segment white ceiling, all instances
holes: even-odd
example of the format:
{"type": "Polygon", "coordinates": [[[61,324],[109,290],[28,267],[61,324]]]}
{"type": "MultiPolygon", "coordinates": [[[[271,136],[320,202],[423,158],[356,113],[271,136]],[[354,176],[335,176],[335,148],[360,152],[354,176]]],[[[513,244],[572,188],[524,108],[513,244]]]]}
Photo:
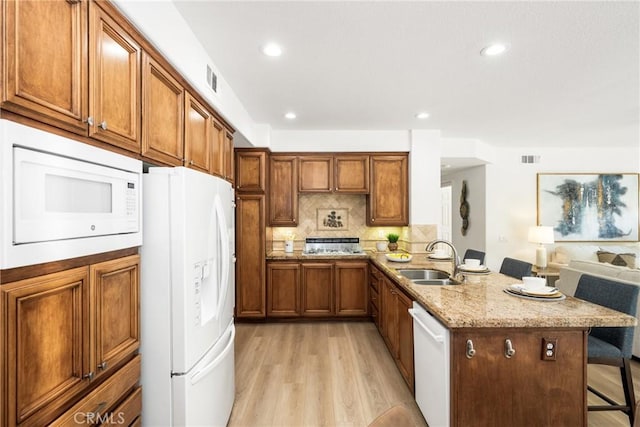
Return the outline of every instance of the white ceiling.
{"type": "Polygon", "coordinates": [[[495,146],[638,146],[640,142],[640,2],[571,2],[353,1],[205,1],[175,0],[177,7],[253,119],[277,129],[386,129],[440,129],[444,137],[473,138],[495,146]],[[510,44],[509,52],[499,57],[485,57],[478,54],[485,45],[498,40],[510,44]],[[259,49],[269,40],[282,44],[284,54],[279,59],[264,56],[259,49]],[[425,110],[432,114],[428,120],[417,120],[414,113],[425,110]],[[291,109],[299,115],[295,121],[287,121],[282,115],[291,109]]]}

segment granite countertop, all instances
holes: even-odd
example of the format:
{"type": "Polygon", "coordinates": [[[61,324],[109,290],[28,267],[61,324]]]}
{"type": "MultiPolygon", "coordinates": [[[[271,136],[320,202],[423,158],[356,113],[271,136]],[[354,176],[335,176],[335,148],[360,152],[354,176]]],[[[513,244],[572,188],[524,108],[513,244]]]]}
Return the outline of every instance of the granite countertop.
{"type": "Polygon", "coordinates": [[[275,261],[292,260],[353,260],[370,259],[380,270],[384,272],[418,302],[450,329],[491,327],[536,328],[552,327],[557,328],[576,328],[626,326],[634,326],[637,318],[568,296],[564,301],[538,301],[523,299],[506,294],[503,290],[510,285],[521,281],[495,272],[486,275],[474,274],[467,275],[465,283],[458,285],[432,286],[426,285],[415,285],[409,280],[397,274],[396,269],[409,268],[426,268],[451,272],[452,262],[447,260],[431,260],[424,254],[415,254],[410,262],[402,263],[388,261],[383,253],[366,251],[363,255],[328,256],[324,255],[304,255],[300,250],[289,254],[282,251],[272,251],[267,254],[267,260],[275,261]]]}

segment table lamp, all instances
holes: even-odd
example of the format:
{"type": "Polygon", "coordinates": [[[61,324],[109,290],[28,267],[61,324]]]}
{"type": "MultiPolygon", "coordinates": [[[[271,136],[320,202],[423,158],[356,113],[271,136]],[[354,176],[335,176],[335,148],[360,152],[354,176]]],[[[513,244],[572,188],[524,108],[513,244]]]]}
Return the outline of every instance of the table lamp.
{"type": "Polygon", "coordinates": [[[549,226],[536,226],[529,228],[528,241],[534,243],[538,243],[539,245],[536,250],[536,266],[540,268],[547,268],[547,253],[544,245],[554,243],[554,234],[553,227],[549,226]]]}

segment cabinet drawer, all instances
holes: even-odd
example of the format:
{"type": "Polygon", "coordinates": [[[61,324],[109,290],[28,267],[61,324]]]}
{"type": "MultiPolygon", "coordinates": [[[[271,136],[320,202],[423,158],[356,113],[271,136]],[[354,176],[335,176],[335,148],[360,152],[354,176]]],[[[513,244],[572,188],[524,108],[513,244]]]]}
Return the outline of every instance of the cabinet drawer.
{"type": "Polygon", "coordinates": [[[140,356],[138,355],[99,386],[77,404],[51,424],[51,426],[85,426],[99,423],[101,421],[108,421],[107,412],[130,390],[138,383],[140,376],[140,356]]]}
{"type": "Polygon", "coordinates": [[[134,421],[140,421],[140,417],[142,405],[142,388],[138,387],[116,408],[110,412],[109,417],[103,422],[102,426],[114,425],[115,424],[123,426],[130,426],[134,424],[134,421]]]}

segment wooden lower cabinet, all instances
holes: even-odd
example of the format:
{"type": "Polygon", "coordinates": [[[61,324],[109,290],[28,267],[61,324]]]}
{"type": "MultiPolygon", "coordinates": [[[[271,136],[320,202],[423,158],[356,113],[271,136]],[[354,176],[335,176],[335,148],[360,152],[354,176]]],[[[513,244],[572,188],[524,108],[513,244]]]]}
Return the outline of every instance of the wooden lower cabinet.
{"type": "Polygon", "coordinates": [[[368,262],[335,262],[335,283],[336,305],[336,314],[339,316],[368,316],[369,297],[368,292],[369,288],[368,283],[368,262]]]}
{"type": "Polygon", "coordinates": [[[267,265],[267,315],[270,317],[296,317],[300,316],[300,268],[298,263],[271,263],[267,265]]]}
{"type": "Polygon", "coordinates": [[[403,293],[395,284],[395,283],[385,276],[381,275],[378,280],[379,284],[380,305],[379,314],[380,320],[379,330],[390,352],[394,359],[399,370],[406,382],[412,392],[414,391],[414,382],[413,321],[407,310],[412,307],[412,300],[403,293]]]}
{"type": "Polygon", "coordinates": [[[497,329],[479,329],[457,330],[452,331],[451,402],[452,426],[530,425],[535,426],[586,426],[586,331],[578,330],[532,329],[497,329]],[[542,342],[544,338],[557,340],[555,360],[543,360],[542,342]],[[475,350],[473,357],[467,357],[467,341],[472,343],[475,350]],[[507,339],[515,352],[510,358],[506,357],[507,339]]]}
{"type": "Polygon", "coordinates": [[[0,287],[2,310],[1,332],[2,346],[1,359],[2,385],[0,425],[40,426],[48,424],[63,413],[74,402],[80,400],[105,378],[118,374],[123,364],[135,354],[139,346],[138,301],[139,255],[125,257],[4,284],[0,287]]]}
{"type": "Polygon", "coordinates": [[[306,317],[326,317],[334,315],[335,311],[334,306],[334,269],[332,263],[301,263],[301,270],[302,302],[302,315],[306,317]]]}

